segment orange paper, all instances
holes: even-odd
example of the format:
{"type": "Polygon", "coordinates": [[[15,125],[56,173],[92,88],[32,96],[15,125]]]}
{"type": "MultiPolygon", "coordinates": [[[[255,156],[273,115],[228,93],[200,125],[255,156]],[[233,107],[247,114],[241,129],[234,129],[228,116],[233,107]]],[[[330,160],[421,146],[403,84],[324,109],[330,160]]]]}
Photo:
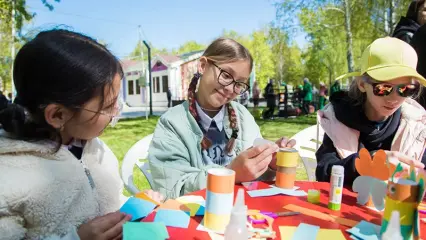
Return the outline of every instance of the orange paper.
{"type": "Polygon", "coordinates": [[[379,150],[375,153],[373,159],[372,159],[370,154],[368,150],[363,147],[359,152],[359,158],[356,158],[355,162],[355,166],[358,172],[362,176],[369,176],[385,181],[389,179],[390,175],[390,169],[387,163],[387,157],[385,151],[379,150]]]}
{"type": "Polygon", "coordinates": [[[350,227],[355,227],[358,223],[359,222],[352,220],[343,218],[331,215],[314,210],[306,208],[291,204],[284,206],[285,209],[292,211],[300,212],[302,214],[320,219],[331,222],[333,222],[350,227]]]}
{"type": "Polygon", "coordinates": [[[212,192],[215,193],[233,193],[234,191],[235,179],[235,172],[232,170],[224,168],[216,168],[208,170],[207,183],[207,190],[212,192]]]}
{"type": "Polygon", "coordinates": [[[287,189],[293,189],[294,185],[295,177],[296,179],[296,175],[295,173],[293,174],[281,173],[283,172],[276,171],[276,180],[275,185],[280,188],[287,189]]]}
{"type": "Polygon", "coordinates": [[[135,197],[140,199],[148,201],[156,205],[157,206],[161,204],[157,202],[152,199],[147,195],[143,192],[138,192],[140,193],[135,194],[135,197]]]}
{"type": "Polygon", "coordinates": [[[157,209],[164,209],[175,210],[179,210],[190,213],[190,209],[185,205],[181,203],[176,200],[172,199],[169,199],[158,207],[157,209]]]}

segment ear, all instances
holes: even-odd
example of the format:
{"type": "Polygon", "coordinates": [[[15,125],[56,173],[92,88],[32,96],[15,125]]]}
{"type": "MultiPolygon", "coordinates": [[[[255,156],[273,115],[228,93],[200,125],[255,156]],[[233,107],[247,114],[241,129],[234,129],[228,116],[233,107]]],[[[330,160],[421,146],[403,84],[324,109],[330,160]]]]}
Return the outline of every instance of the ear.
{"type": "Polygon", "coordinates": [[[357,85],[359,90],[364,93],[367,91],[365,87],[365,83],[366,84],[362,79],[358,78],[354,81],[357,81],[357,85]]]}
{"type": "Polygon", "coordinates": [[[198,72],[201,74],[203,74],[207,66],[207,63],[208,61],[206,57],[202,56],[199,60],[198,68],[198,72]]]}
{"type": "Polygon", "coordinates": [[[44,115],[46,122],[56,129],[61,129],[65,124],[72,116],[72,112],[63,106],[58,104],[50,104],[45,108],[44,113],[44,115]]]}

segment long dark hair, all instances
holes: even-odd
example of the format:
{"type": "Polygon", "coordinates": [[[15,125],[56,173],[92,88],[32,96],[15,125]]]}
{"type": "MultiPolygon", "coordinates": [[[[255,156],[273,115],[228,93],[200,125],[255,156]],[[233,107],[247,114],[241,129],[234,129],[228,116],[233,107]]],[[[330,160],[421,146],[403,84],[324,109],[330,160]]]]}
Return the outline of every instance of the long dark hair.
{"type": "Polygon", "coordinates": [[[55,29],[41,32],[33,39],[27,43],[19,50],[14,63],[13,77],[17,95],[13,104],[9,104],[6,108],[0,109],[0,122],[5,130],[18,139],[27,140],[35,140],[50,139],[62,144],[59,131],[46,122],[44,115],[44,111],[47,105],[54,103],[59,104],[78,113],[81,106],[97,95],[102,97],[99,109],[103,109],[104,92],[106,88],[111,88],[114,77],[118,74],[123,77],[122,68],[117,58],[102,45],[98,43],[93,39],[84,35],[66,30],[55,29]]]}

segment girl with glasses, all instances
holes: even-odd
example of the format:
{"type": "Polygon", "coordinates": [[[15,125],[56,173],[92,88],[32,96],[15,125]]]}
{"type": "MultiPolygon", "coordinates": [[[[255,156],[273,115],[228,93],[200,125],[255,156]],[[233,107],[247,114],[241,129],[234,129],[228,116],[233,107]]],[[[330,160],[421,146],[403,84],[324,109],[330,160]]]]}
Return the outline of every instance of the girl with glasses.
{"type": "Polygon", "coordinates": [[[323,143],[316,153],[318,164],[316,171],[316,176],[319,181],[329,181],[332,165],[343,165],[345,169],[345,183],[351,185],[355,178],[359,175],[355,168],[354,162],[361,148],[366,148],[373,156],[378,149],[386,150],[388,164],[395,166],[400,162],[406,170],[412,162],[416,168],[423,168],[426,161],[425,147],[426,139],[426,111],[414,100],[420,93],[422,85],[426,85],[426,80],[416,71],[417,59],[416,53],[410,45],[398,39],[388,37],[375,40],[363,53],[360,64],[361,72],[347,74],[339,78],[355,76],[348,92],[342,92],[334,94],[331,99],[331,103],[318,113],[321,124],[325,132],[323,143]]]}
{"type": "MultiPolygon", "coordinates": [[[[0,134],[0,239],[111,239],[121,238],[122,225],[132,217],[118,212],[121,204],[122,184],[118,171],[118,162],[112,151],[98,138],[109,123],[114,124],[120,112],[121,106],[119,96],[121,80],[123,73],[120,63],[106,48],[90,38],[80,34],[64,30],[51,30],[40,33],[19,50],[14,63],[13,77],[17,95],[13,103],[0,108],[0,123],[4,129],[0,134]]],[[[150,191],[149,194],[161,200],[159,195],[150,191]]]]}
{"type": "Polygon", "coordinates": [[[296,143],[283,138],[278,140],[276,144],[268,144],[258,147],[252,147],[254,140],[261,137],[260,130],[253,117],[246,108],[232,100],[249,90],[249,78],[253,65],[253,60],[248,50],[236,41],[224,38],[219,38],[211,43],[199,60],[198,73],[193,77],[188,90],[188,101],[171,109],[162,116],[157,125],[149,151],[149,159],[151,171],[154,181],[154,189],[159,191],[168,198],[174,198],[206,187],[207,169],[222,167],[233,169],[236,173],[236,182],[252,181],[256,179],[271,180],[275,177],[276,162],[274,154],[279,147],[291,147],[296,143]]]}

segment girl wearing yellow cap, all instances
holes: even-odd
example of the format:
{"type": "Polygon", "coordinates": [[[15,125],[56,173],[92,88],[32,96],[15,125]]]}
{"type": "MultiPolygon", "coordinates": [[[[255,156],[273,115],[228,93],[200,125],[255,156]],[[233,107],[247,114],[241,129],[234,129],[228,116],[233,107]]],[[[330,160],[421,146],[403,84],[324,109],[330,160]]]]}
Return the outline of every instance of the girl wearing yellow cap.
{"type": "MultiPolygon", "coordinates": [[[[426,80],[416,71],[417,59],[416,53],[410,45],[396,38],[387,37],[375,40],[364,52],[361,59],[361,71],[344,75],[340,78],[355,76],[349,91],[333,95],[328,105],[318,112],[320,123],[325,132],[323,142],[316,154],[318,165],[316,171],[317,181],[329,181],[332,165],[341,165],[345,167],[345,184],[352,184],[353,180],[359,175],[355,168],[354,161],[360,148],[366,148],[373,155],[377,150],[382,149],[386,151],[388,156],[392,155],[397,157],[387,159],[398,159],[406,168],[412,161],[418,168],[423,168],[426,161],[425,147],[426,139],[426,110],[412,99],[418,96],[422,85],[426,85],[426,80]]],[[[391,164],[397,164],[396,160],[392,160],[391,164]]]]}

